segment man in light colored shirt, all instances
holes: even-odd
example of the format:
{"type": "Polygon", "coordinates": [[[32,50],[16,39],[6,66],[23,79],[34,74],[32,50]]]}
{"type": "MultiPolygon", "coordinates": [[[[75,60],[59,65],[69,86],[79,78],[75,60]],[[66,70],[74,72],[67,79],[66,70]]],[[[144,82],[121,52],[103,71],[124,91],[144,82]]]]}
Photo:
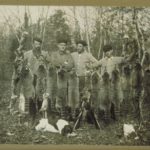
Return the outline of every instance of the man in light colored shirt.
{"type": "MultiPolygon", "coordinates": [[[[114,111],[116,120],[118,120],[120,111],[120,104],[123,98],[122,96],[122,92],[120,80],[119,65],[123,64],[132,60],[134,55],[135,55],[135,51],[128,57],[124,57],[114,56],[112,55],[113,51],[113,49],[111,45],[105,45],[103,49],[104,53],[104,58],[103,58],[92,66],[95,67],[100,67],[100,73],[102,77],[106,71],[109,75],[110,86],[109,90],[110,96],[110,101],[115,105],[114,107],[114,111]],[[113,73],[117,71],[119,73],[117,76],[118,80],[119,81],[115,80],[119,83],[115,84],[117,83],[114,84],[113,78],[114,74],[113,73]],[[114,93],[117,93],[118,96],[114,98],[114,93]],[[119,85],[118,87],[114,87],[114,85],[119,85]]],[[[101,88],[103,88],[102,86],[101,88]]]]}
{"type": "MultiPolygon", "coordinates": [[[[71,105],[73,109],[77,109],[75,110],[73,110],[75,113],[78,108],[79,108],[81,100],[81,98],[83,95],[83,89],[87,88],[88,89],[89,89],[91,84],[90,84],[89,76],[89,72],[88,68],[90,64],[96,63],[97,61],[91,54],[86,51],[86,49],[87,43],[84,41],[82,40],[77,42],[77,52],[75,52],[71,53],[72,56],[75,64],[75,68],[74,71],[71,72],[69,80],[69,85],[68,100],[70,107],[71,105]]],[[[74,117],[76,116],[75,114],[74,117]]]]}
{"type": "Polygon", "coordinates": [[[117,56],[113,56],[113,49],[111,45],[105,45],[103,49],[104,53],[104,58],[103,58],[93,65],[93,67],[100,67],[100,71],[102,76],[106,70],[109,73],[110,79],[112,75],[112,71],[117,68],[119,68],[119,65],[123,64],[132,60],[132,59],[135,54],[135,52],[133,53],[128,57],[127,56],[123,57],[117,56]]]}
{"type": "Polygon", "coordinates": [[[87,77],[89,73],[88,67],[90,67],[90,65],[96,63],[97,61],[92,55],[92,54],[86,51],[87,42],[86,44],[86,42],[81,40],[82,41],[78,41],[77,44],[77,52],[75,52],[71,54],[74,60],[75,64],[75,68],[77,76],[79,79],[79,87],[81,92],[85,86],[85,77],[87,77]]]}

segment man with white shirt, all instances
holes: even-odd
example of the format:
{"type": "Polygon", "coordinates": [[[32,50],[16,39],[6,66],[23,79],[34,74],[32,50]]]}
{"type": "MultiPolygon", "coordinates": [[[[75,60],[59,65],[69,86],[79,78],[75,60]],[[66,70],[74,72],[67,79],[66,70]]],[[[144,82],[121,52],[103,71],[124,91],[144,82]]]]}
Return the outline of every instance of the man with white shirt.
{"type": "Polygon", "coordinates": [[[100,72],[101,70],[101,75],[103,75],[106,70],[109,74],[109,75],[111,79],[112,71],[116,68],[114,67],[118,67],[118,65],[124,62],[125,62],[125,58],[124,57],[120,57],[116,56],[118,57],[112,55],[113,51],[112,46],[110,45],[105,45],[103,49],[104,53],[104,58],[101,59],[96,65],[101,67],[100,72]]]}
{"type": "Polygon", "coordinates": [[[88,70],[89,64],[92,64],[97,62],[97,61],[91,54],[86,51],[87,43],[85,41],[81,40],[77,42],[77,52],[75,52],[71,53],[72,56],[74,61],[75,67],[74,72],[72,71],[70,75],[69,86],[68,99],[69,105],[73,110],[72,109],[73,113],[75,110],[73,109],[77,109],[80,105],[80,103],[82,95],[83,89],[86,88],[84,87],[89,88],[89,80],[85,80],[88,78],[89,74],[88,70]]]}
{"type": "Polygon", "coordinates": [[[133,52],[130,56],[123,56],[125,57],[117,56],[113,56],[113,49],[111,45],[105,45],[103,49],[104,54],[104,58],[103,58],[93,65],[93,67],[101,67],[101,75],[103,75],[106,70],[109,74],[111,80],[112,72],[113,70],[120,67],[119,66],[119,65],[124,64],[131,61],[135,55],[135,49],[133,52]]]}
{"type": "Polygon", "coordinates": [[[82,41],[78,41],[77,44],[77,52],[72,53],[72,57],[73,57],[75,63],[75,67],[76,73],[79,79],[79,86],[81,92],[85,86],[85,77],[88,76],[88,68],[90,64],[93,64],[97,62],[97,60],[93,57],[91,53],[87,52],[86,49],[87,43],[85,41],[81,40],[82,41]]]}
{"type": "MultiPolygon", "coordinates": [[[[103,58],[92,66],[95,67],[101,67],[100,69],[100,73],[102,77],[106,71],[109,75],[110,85],[109,91],[110,89],[110,94],[109,98],[110,96],[110,101],[115,105],[114,110],[115,116],[117,116],[116,119],[117,121],[119,117],[120,106],[119,106],[121,102],[122,98],[122,92],[120,83],[118,84],[120,88],[115,87],[114,89],[113,84],[114,86],[113,76],[114,74],[112,73],[116,72],[116,70],[119,72],[119,65],[123,64],[132,60],[134,55],[135,55],[135,51],[128,57],[123,57],[115,56],[111,55],[113,54],[113,49],[111,45],[105,45],[103,49],[104,53],[104,58],[103,58]],[[114,98],[114,93],[115,93],[118,92],[118,97],[114,98]],[[113,91],[116,89],[117,89],[117,91],[113,91]]],[[[120,72],[117,76],[120,78],[119,76],[120,72]]]]}

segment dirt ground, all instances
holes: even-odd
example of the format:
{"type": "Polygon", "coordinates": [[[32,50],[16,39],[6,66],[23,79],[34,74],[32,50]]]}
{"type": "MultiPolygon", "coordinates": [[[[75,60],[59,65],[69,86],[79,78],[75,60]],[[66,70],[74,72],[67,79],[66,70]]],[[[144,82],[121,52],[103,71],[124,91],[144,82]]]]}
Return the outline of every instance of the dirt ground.
{"type": "Polygon", "coordinates": [[[5,83],[7,82],[3,81],[5,82],[1,82],[1,86],[0,109],[0,143],[3,144],[52,144],[56,145],[61,144],[78,144],[99,145],[150,145],[150,134],[149,127],[150,124],[146,122],[146,123],[142,125],[140,129],[138,131],[138,127],[134,119],[128,118],[126,120],[123,118],[118,122],[113,122],[108,126],[104,126],[100,121],[102,128],[101,130],[95,129],[95,125],[86,124],[82,124],[80,128],[75,132],[77,135],[73,137],[68,137],[60,135],[61,134],[46,132],[40,132],[35,130],[35,128],[26,122],[19,124],[19,119],[17,115],[13,114],[10,113],[8,108],[10,97],[10,86],[10,82],[5,83]],[[123,132],[123,124],[125,123],[129,123],[129,122],[133,124],[136,130],[136,133],[132,134],[127,138],[124,137],[123,132]]]}

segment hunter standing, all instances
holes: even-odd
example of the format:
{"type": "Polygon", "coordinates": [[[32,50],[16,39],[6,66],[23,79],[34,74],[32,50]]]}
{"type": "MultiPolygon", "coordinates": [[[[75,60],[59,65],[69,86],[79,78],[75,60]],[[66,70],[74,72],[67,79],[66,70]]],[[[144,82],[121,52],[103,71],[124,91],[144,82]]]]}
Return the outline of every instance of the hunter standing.
{"type": "Polygon", "coordinates": [[[82,95],[83,97],[83,93],[84,89],[85,89],[89,90],[90,86],[90,80],[87,80],[89,76],[89,72],[88,67],[90,67],[90,64],[96,63],[97,61],[89,52],[88,53],[86,49],[87,47],[87,43],[85,41],[81,40],[76,43],[77,45],[77,52],[75,52],[71,53],[72,56],[75,63],[75,67],[74,80],[69,82],[74,82],[74,91],[71,93],[69,93],[73,95],[71,96],[70,94],[69,98],[69,102],[73,104],[73,103],[75,104],[74,109],[80,106],[82,95]],[[74,93],[76,93],[76,99],[74,103],[72,98],[74,93]]]}
{"type": "Polygon", "coordinates": [[[69,73],[74,67],[74,62],[70,53],[68,53],[66,48],[67,44],[67,40],[62,39],[58,39],[57,43],[58,49],[58,51],[52,53],[51,56],[51,61],[56,69],[57,75],[57,91],[56,102],[55,106],[57,110],[60,114],[61,118],[62,118],[66,119],[68,102],[68,96],[67,98],[68,92],[68,79],[69,73]]]}
{"type": "MultiPolygon", "coordinates": [[[[31,108],[31,114],[32,112],[34,113],[38,110],[36,109],[40,109],[40,107],[42,104],[42,97],[46,90],[46,76],[46,71],[42,72],[42,74],[44,73],[45,75],[43,75],[41,80],[41,73],[38,71],[45,70],[46,70],[46,58],[47,52],[41,50],[42,41],[41,39],[36,37],[36,38],[33,39],[33,46],[32,50],[30,50],[24,53],[24,60],[27,61],[27,64],[29,68],[32,75],[32,82],[35,92],[35,96],[33,101],[30,101],[30,105],[34,107],[31,108]]],[[[29,90],[28,92],[30,92],[29,90]]]]}

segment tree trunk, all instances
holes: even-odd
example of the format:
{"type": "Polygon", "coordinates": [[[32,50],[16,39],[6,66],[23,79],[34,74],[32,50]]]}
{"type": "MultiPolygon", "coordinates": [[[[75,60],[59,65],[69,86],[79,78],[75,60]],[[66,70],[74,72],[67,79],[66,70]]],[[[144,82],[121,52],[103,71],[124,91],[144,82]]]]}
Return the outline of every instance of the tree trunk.
{"type": "Polygon", "coordinates": [[[47,20],[49,10],[49,6],[48,6],[46,14],[44,21],[43,27],[42,30],[42,44],[41,49],[42,51],[44,41],[45,39],[45,31],[47,20]]]}
{"type": "Polygon", "coordinates": [[[135,26],[136,31],[136,35],[138,47],[138,56],[141,62],[143,54],[145,50],[144,41],[143,33],[142,32],[139,26],[138,19],[137,18],[138,10],[135,8],[134,7],[133,14],[133,22],[135,26]]]}
{"type": "Polygon", "coordinates": [[[102,50],[102,43],[103,39],[102,32],[102,15],[103,11],[102,7],[100,8],[99,6],[98,10],[98,14],[99,26],[100,31],[99,34],[99,39],[100,37],[99,41],[99,45],[98,58],[99,60],[101,58],[103,54],[101,53],[103,53],[102,50]]]}
{"type": "Polygon", "coordinates": [[[88,48],[88,52],[90,52],[90,42],[89,31],[89,27],[87,13],[87,7],[84,7],[85,17],[85,27],[86,37],[88,48]]]}

